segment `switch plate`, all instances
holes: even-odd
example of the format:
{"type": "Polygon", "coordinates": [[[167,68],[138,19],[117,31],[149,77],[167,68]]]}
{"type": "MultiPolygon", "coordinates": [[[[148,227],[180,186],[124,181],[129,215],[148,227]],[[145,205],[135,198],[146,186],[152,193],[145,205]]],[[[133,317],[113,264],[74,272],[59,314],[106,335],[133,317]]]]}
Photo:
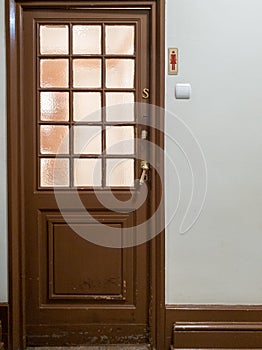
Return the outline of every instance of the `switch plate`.
{"type": "Polygon", "coordinates": [[[190,99],[191,97],[191,91],[192,93],[191,85],[188,83],[177,83],[175,87],[175,95],[176,99],[190,99]]]}

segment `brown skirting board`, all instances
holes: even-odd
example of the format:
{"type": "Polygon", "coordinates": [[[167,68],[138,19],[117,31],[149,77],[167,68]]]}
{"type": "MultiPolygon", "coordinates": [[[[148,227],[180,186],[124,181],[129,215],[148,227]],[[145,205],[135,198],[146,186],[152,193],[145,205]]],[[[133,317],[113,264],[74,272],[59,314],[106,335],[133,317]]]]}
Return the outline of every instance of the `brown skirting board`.
{"type": "Polygon", "coordinates": [[[0,350],[3,350],[4,349],[4,345],[2,337],[2,323],[0,319],[0,350]]]}
{"type": "Polygon", "coordinates": [[[191,305],[185,306],[168,305],[166,311],[166,350],[171,346],[171,349],[202,349],[262,349],[262,306],[233,306],[191,305]]]}
{"type": "MultiPolygon", "coordinates": [[[[0,319],[2,327],[2,341],[0,338],[0,343],[3,342],[5,347],[5,349],[7,349],[8,341],[8,304],[6,303],[0,303],[0,319]]],[[[0,349],[1,350],[2,350],[1,346],[0,349]]]]}

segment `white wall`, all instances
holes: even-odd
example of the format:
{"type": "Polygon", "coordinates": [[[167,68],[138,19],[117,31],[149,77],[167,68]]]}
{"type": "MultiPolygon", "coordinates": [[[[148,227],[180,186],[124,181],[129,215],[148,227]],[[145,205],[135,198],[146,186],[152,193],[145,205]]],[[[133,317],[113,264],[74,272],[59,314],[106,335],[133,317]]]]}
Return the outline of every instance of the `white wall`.
{"type": "MultiPolygon", "coordinates": [[[[209,179],[206,203],[201,216],[192,229],[184,235],[179,234],[178,226],[185,208],[185,198],[177,215],[167,229],[167,242],[166,299],[167,303],[193,303],[258,304],[262,303],[262,87],[262,0],[167,0],[167,47],[178,47],[180,54],[179,76],[168,76],[166,83],[166,108],[177,114],[191,129],[201,145],[205,154],[209,179]],[[190,82],[192,86],[192,99],[187,101],[175,100],[173,94],[176,82],[190,82]]],[[[186,179],[189,192],[190,181],[185,164],[178,149],[167,139],[167,152],[176,164],[181,177],[186,179]]],[[[177,190],[173,185],[173,178],[170,165],[167,165],[166,188],[166,204],[169,215],[174,210],[177,190]]],[[[174,139],[178,131],[173,127],[174,121],[170,117],[166,122],[166,128],[174,139]]]]}
{"type": "Polygon", "coordinates": [[[5,35],[4,4],[4,0],[1,0],[0,3],[0,199],[1,203],[0,208],[0,302],[6,302],[8,297],[7,294],[7,225],[7,210],[6,169],[6,102],[5,79],[5,35]]]}

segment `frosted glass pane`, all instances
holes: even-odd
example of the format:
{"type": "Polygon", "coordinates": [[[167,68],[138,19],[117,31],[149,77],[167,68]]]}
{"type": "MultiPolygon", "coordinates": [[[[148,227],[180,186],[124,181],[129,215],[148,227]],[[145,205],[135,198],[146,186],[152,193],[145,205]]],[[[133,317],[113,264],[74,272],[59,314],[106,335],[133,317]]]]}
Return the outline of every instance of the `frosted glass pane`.
{"type": "Polygon", "coordinates": [[[73,28],[73,54],[101,54],[101,26],[91,25],[74,25],[73,28]]]}
{"type": "Polygon", "coordinates": [[[67,159],[55,159],[47,158],[43,159],[43,157],[40,161],[40,185],[43,187],[50,187],[69,186],[69,160],[67,159]]]}
{"type": "Polygon", "coordinates": [[[99,126],[75,126],[74,129],[74,153],[79,154],[100,154],[101,152],[101,142],[102,138],[101,127],[99,126]]]}
{"type": "Polygon", "coordinates": [[[48,125],[41,125],[40,128],[40,152],[43,154],[68,154],[69,152],[69,130],[68,126],[48,125]]]}
{"type": "Polygon", "coordinates": [[[107,159],[106,162],[106,185],[109,186],[132,186],[134,182],[134,160],[132,159],[107,159]]]}
{"type": "Polygon", "coordinates": [[[78,93],[74,93],[73,98],[73,117],[75,121],[80,121],[84,119],[86,121],[100,121],[101,119],[101,95],[100,93],[92,92],[89,93],[85,92],[76,92],[78,93]]]}
{"type": "Polygon", "coordinates": [[[40,28],[40,53],[43,54],[68,54],[68,26],[66,25],[41,25],[40,28]]]}
{"type": "Polygon", "coordinates": [[[130,126],[118,126],[116,127],[107,127],[106,130],[106,152],[109,154],[133,154],[134,152],[134,127],[130,126]]]}
{"type": "Polygon", "coordinates": [[[69,117],[69,94],[66,92],[41,92],[40,95],[40,119],[44,121],[68,121],[69,117]]]}
{"type": "Polygon", "coordinates": [[[107,59],[106,62],[106,87],[109,88],[133,88],[134,86],[134,60],[132,59],[107,59]]]}
{"type": "Polygon", "coordinates": [[[84,87],[88,88],[97,87],[101,87],[101,60],[99,59],[75,59],[73,62],[73,83],[74,87],[84,87]]]}
{"type": "Polygon", "coordinates": [[[106,54],[130,54],[130,55],[134,54],[134,27],[133,25],[129,26],[119,25],[109,25],[111,26],[106,26],[106,54]]]}
{"type": "Polygon", "coordinates": [[[74,162],[74,185],[77,186],[101,186],[101,159],[75,159],[74,162]]]}
{"type": "Polygon", "coordinates": [[[43,87],[68,87],[68,60],[66,59],[42,59],[40,65],[40,86],[43,87]]]}
{"type": "Polygon", "coordinates": [[[128,93],[112,92],[114,93],[109,92],[111,93],[106,93],[106,107],[108,107],[106,110],[106,120],[109,121],[134,121],[134,106],[130,104],[134,103],[134,94],[132,93],[128,93]],[[117,108],[118,107],[111,108],[116,105],[121,105],[117,108]],[[124,107],[125,104],[129,104],[125,106],[124,107]]]}

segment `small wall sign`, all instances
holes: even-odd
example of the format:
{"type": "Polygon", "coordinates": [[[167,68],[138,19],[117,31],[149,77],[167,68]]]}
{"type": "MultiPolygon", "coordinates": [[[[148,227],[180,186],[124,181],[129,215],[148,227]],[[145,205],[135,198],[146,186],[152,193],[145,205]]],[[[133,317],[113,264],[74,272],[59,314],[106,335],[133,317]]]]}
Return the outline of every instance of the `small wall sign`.
{"type": "Polygon", "coordinates": [[[178,73],[178,49],[176,48],[169,48],[168,51],[168,74],[171,75],[177,75],[178,73]]]}

